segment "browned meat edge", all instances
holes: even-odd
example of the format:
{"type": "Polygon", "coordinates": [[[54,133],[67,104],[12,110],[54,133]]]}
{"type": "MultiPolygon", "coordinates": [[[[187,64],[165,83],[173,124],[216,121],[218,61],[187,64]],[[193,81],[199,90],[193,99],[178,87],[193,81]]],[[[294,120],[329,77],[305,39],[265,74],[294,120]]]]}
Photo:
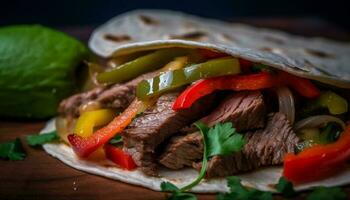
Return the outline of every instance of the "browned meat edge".
{"type": "MultiPolygon", "coordinates": [[[[236,174],[242,172],[250,171],[265,166],[279,165],[283,163],[283,158],[286,153],[293,152],[295,146],[299,141],[290,124],[285,115],[281,113],[275,113],[269,115],[267,126],[263,129],[252,132],[247,132],[244,136],[247,142],[242,152],[236,153],[230,156],[215,156],[209,161],[207,171],[207,178],[216,177],[223,177],[236,174]]],[[[194,163],[193,167],[200,169],[201,165],[200,163],[194,163]]]]}
{"type": "MultiPolygon", "coordinates": [[[[225,98],[214,111],[211,112],[208,116],[203,118],[202,121],[211,126],[219,122],[232,122],[238,131],[249,130],[263,127],[265,123],[266,111],[262,94],[257,91],[242,92],[234,93],[225,98]]],[[[202,146],[201,137],[196,134],[191,134],[185,137],[181,136],[174,137],[165,148],[165,150],[159,158],[159,162],[165,166],[172,169],[179,169],[187,166],[191,166],[193,161],[202,158],[201,149],[195,148],[202,146]],[[193,155],[185,154],[190,151],[193,155]]],[[[198,131],[196,127],[187,128],[187,127],[181,130],[181,131],[186,133],[198,131]]]]}
{"type": "Polygon", "coordinates": [[[212,96],[208,96],[203,98],[197,102],[190,108],[176,112],[171,108],[179,93],[169,93],[160,97],[154,106],[147,110],[139,117],[132,122],[123,133],[123,139],[126,150],[131,153],[137,165],[147,174],[152,175],[156,175],[156,167],[157,163],[155,159],[155,151],[157,146],[185,126],[204,116],[208,112],[211,107],[213,100],[212,96]]]}
{"type": "Polygon", "coordinates": [[[135,97],[135,89],[138,83],[145,79],[151,78],[157,75],[160,72],[156,71],[154,72],[146,73],[128,82],[121,84],[116,84],[108,86],[99,86],[89,91],[73,95],[73,96],[69,97],[61,102],[58,109],[59,114],[65,117],[70,118],[75,118],[79,116],[79,109],[82,105],[93,102],[99,105],[104,108],[108,108],[123,109],[127,107],[135,97]]]}
{"type": "Polygon", "coordinates": [[[262,93],[258,91],[245,91],[236,93],[230,95],[221,102],[219,106],[209,115],[201,120],[210,127],[220,122],[232,122],[237,131],[242,131],[251,130],[264,127],[265,123],[266,111],[262,93]]]}

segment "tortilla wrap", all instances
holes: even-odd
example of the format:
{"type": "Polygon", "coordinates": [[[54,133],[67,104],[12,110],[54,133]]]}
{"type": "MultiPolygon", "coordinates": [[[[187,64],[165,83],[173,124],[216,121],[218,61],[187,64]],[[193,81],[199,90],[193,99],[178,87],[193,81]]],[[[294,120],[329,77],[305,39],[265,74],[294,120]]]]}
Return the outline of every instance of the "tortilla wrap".
{"type": "MultiPolygon", "coordinates": [[[[112,19],[93,33],[89,43],[90,48],[97,54],[104,57],[115,57],[140,51],[171,47],[204,48],[227,53],[227,54],[255,62],[265,64],[293,74],[343,88],[350,88],[350,69],[348,65],[350,61],[350,45],[319,38],[307,38],[295,36],[273,30],[255,28],[239,24],[233,24],[212,20],[204,19],[172,11],[140,10],[127,13],[112,19]]],[[[128,171],[120,169],[108,161],[101,163],[79,159],[68,145],[62,143],[44,144],[44,149],[51,155],[59,159],[71,167],[94,174],[149,188],[155,190],[160,190],[160,184],[164,181],[169,181],[180,187],[185,185],[197,177],[198,172],[193,169],[178,170],[160,169],[160,177],[151,177],[143,174],[140,170],[128,171]]],[[[243,185],[266,191],[275,191],[273,185],[277,183],[282,174],[282,167],[271,167],[261,169],[248,173],[238,175],[243,185]]],[[[309,189],[315,186],[336,186],[350,183],[350,168],[336,175],[324,180],[296,186],[297,191],[309,189]]],[[[207,193],[216,192],[223,192],[228,190],[225,178],[204,180],[190,191],[207,193]]],[[[41,133],[54,130],[54,121],[52,119],[41,133]]]]}

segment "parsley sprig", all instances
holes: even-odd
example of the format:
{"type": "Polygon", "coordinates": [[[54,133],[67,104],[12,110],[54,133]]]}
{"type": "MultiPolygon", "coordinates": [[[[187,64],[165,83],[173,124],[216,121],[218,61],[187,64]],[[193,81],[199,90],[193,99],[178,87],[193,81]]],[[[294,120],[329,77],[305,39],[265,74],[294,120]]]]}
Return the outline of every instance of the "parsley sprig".
{"type": "Polygon", "coordinates": [[[165,190],[165,187],[161,188],[163,192],[164,191],[172,192],[173,194],[171,198],[178,196],[182,193],[189,190],[198,184],[205,176],[207,168],[209,158],[216,155],[229,155],[235,152],[241,151],[246,142],[243,137],[243,136],[237,133],[235,127],[234,129],[231,122],[224,123],[220,123],[216,124],[213,128],[210,128],[203,123],[199,121],[194,124],[200,131],[203,138],[203,155],[202,166],[198,176],[194,181],[180,189],[179,189],[174,185],[168,182],[163,182],[162,185],[170,185],[178,189],[174,190],[165,190]]]}

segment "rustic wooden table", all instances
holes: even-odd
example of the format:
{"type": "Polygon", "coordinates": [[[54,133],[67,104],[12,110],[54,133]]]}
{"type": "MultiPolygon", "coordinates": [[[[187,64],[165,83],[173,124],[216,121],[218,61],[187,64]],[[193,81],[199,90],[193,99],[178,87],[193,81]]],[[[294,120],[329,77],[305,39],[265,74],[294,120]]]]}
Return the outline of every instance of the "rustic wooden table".
{"type": "MultiPolygon", "coordinates": [[[[79,171],[67,166],[58,160],[48,155],[40,148],[34,148],[28,147],[26,143],[22,142],[27,153],[27,156],[24,161],[8,161],[0,160],[0,199],[5,200],[27,200],[32,199],[73,200],[77,199],[90,200],[97,200],[114,199],[123,200],[132,199],[136,200],[147,199],[160,200],[165,199],[165,195],[162,193],[104,178],[79,171]]],[[[294,18],[272,19],[264,18],[266,19],[239,19],[238,21],[244,22],[263,27],[277,28],[302,35],[313,36],[325,36],[341,40],[350,40],[349,33],[345,32],[330,24],[318,19],[310,18],[302,18],[298,19],[294,18]]],[[[12,140],[18,137],[23,141],[28,134],[38,133],[45,125],[45,121],[19,122],[3,121],[0,121],[0,142],[12,140]]],[[[84,41],[87,41],[93,27],[71,27],[60,29],[84,41]]],[[[207,200],[211,199],[215,199],[215,195],[198,195],[199,199],[207,200]]],[[[344,188],[350,197],[350,185],[344,188]]],[[[294,199],[304,198],[305,194],[303,193],[294,199]]],[[[276,199],[283,199],[279,196],[275,196],[276,199]]]]}

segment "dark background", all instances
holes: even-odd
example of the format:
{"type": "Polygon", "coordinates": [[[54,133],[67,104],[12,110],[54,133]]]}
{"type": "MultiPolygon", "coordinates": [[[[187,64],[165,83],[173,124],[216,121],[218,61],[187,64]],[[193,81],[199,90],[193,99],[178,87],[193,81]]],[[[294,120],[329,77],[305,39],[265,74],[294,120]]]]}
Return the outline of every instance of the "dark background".
{"type": "Polygon", "coordinates": [[[170,1],[164,0],[62,0],[58,1],[42,0],[0,0],[0,25],[32,23],[37,23],[56,27],[80,25],[96,25],[104,22],[114,16],[123,12],[139,8],[161,8],[185,11],[186,12],[208,17],[212,17],[222,19],[237,19],[249,17],[256,17],[260,18],[273,17],[301,17],[325,20],[344,30],[350,30],[350,8],[345,1],[335,0],[328,1],[304,0],[295,0],[291,1],[279,0],[194,0],[174,0],[170,1]]]}

